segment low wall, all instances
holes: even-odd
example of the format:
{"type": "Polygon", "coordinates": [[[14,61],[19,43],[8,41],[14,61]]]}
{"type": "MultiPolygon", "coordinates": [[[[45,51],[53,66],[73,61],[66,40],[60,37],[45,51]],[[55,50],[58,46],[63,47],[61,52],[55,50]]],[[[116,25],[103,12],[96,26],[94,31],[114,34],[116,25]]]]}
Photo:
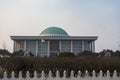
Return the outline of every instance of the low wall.
{"type": "Polygon", "coordinates": [[[26,73],[26,77],[24,78],[22,77],[22,73],[20,70],[19,75],[20,76],[16,77],[15,76],[14,70],[11,74],[11,76],[9,79],[7,76],[7,72],[5,71],[3,75],[3,79],[2,77],[0,80],[120,80],[120,76],[118,72],[117,74],[117,72],[115,69],[113,73],[110,73],[109,70],[105,73],[104,74],[101,70],[99,73],[94,72],[96,71],[90,72],[92,73],[91,76],[87,70],[86,69],[85,73],[81,73],[81,71],[78,71],[77,75],[76,73],[75,75],[74,71],[72,71],[68,74],[70,75],[68,77],[66,72],[65,70],[61,76],[59,71],[56,71],[56,73],[53,77],[53,74],[50,70],[49,73],[45,73],[43,70],[39,75],[40,75],[38,78],[38,73],[35,71],[34,70],[33,77],[30,77],[30,74],[28,70],[26,73]]]}

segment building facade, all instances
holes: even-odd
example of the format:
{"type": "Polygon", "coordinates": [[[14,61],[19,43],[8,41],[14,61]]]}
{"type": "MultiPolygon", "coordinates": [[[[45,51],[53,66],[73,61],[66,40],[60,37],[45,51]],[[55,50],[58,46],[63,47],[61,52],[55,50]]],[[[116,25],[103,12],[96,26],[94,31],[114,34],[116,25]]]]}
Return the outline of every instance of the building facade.
{"type": "Polygon", "coordinates": [[[98,37],[96,36],[69,36],[63,29],[56,27],[50,27],[44,30],[40,33],[40,36],[11,36],[11,38],[14,42],[14,51],[16,51],[23,50],[25,53],[25,55],[29,53],[30,51],[33,55],[43,57],[56,56],[60,54],[58,53],[65,52],[71,52],[75,54],[76,55],[81,52],[86,51],[90,51],[95,52],[95,39],[96,41],[98,37]]]}

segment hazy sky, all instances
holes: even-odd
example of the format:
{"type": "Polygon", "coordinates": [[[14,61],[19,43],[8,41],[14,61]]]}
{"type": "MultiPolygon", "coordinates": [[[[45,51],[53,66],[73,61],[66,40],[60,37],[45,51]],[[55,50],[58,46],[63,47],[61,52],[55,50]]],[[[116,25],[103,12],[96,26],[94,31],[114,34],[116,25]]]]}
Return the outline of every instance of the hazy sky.
{"type": "Polygon", "coordinates": [[[97,52],[102,50],[105,49],[120,50],[120,0],[0,0],[0,48],[5,48],[11,51],[13,50],[13,42],[10,38],[11,35],[29,35],[35,36],[39,35],[41,31],[50,26],[57,26],[62,28],[66,31],[67,31],[69,35],[74,36],[99,36],[98,40],[96,42],[96,50],[97,52]]]}

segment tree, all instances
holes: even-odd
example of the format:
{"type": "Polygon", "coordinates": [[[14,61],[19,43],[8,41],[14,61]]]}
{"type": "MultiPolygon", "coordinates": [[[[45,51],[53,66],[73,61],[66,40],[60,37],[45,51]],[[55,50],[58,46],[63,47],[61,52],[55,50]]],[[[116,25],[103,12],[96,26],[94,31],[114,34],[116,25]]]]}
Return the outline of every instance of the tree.
{"type": "Polygon", "coordinates": [[[13,52],[12,56],[18,56],[21,57],[19,56],[24,56],[24,51],[22,50],[17,51],[13,52]]]}
{"type": "Polygon", "coordinates": [[[111,55],[113,56],[120,57],[120,51],[118,50],[116,51],[111,55]]]}
{"type": "Polygon", "coordinates": [[[4,49],[0,49],[0,54],[4,56],[6,55],[7,56],[11,56],[11,54],[8,50],[4,49]]]}

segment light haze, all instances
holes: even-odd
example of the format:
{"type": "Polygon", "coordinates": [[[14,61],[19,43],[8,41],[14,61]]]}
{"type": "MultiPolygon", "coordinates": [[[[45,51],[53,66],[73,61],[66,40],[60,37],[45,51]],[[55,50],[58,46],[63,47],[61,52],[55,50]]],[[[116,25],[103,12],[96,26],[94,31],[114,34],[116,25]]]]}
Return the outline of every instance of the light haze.
{"type": "Polygon", "coordinates": [[[120,0],[0,0],[0,48],[5,49],[7,49],[12,52],[13,50],[13,42],[10,38],[11,34],[13,36],[36,36],[40,35],[40,32],[44,30],[46,28],[51,26],[55,26],[63,28],[69,35],[74,36],[97,36],[99,37],[97,41],[96,42],[96,52],[102,51],[103,49],[120,50],[120,0]]]}

